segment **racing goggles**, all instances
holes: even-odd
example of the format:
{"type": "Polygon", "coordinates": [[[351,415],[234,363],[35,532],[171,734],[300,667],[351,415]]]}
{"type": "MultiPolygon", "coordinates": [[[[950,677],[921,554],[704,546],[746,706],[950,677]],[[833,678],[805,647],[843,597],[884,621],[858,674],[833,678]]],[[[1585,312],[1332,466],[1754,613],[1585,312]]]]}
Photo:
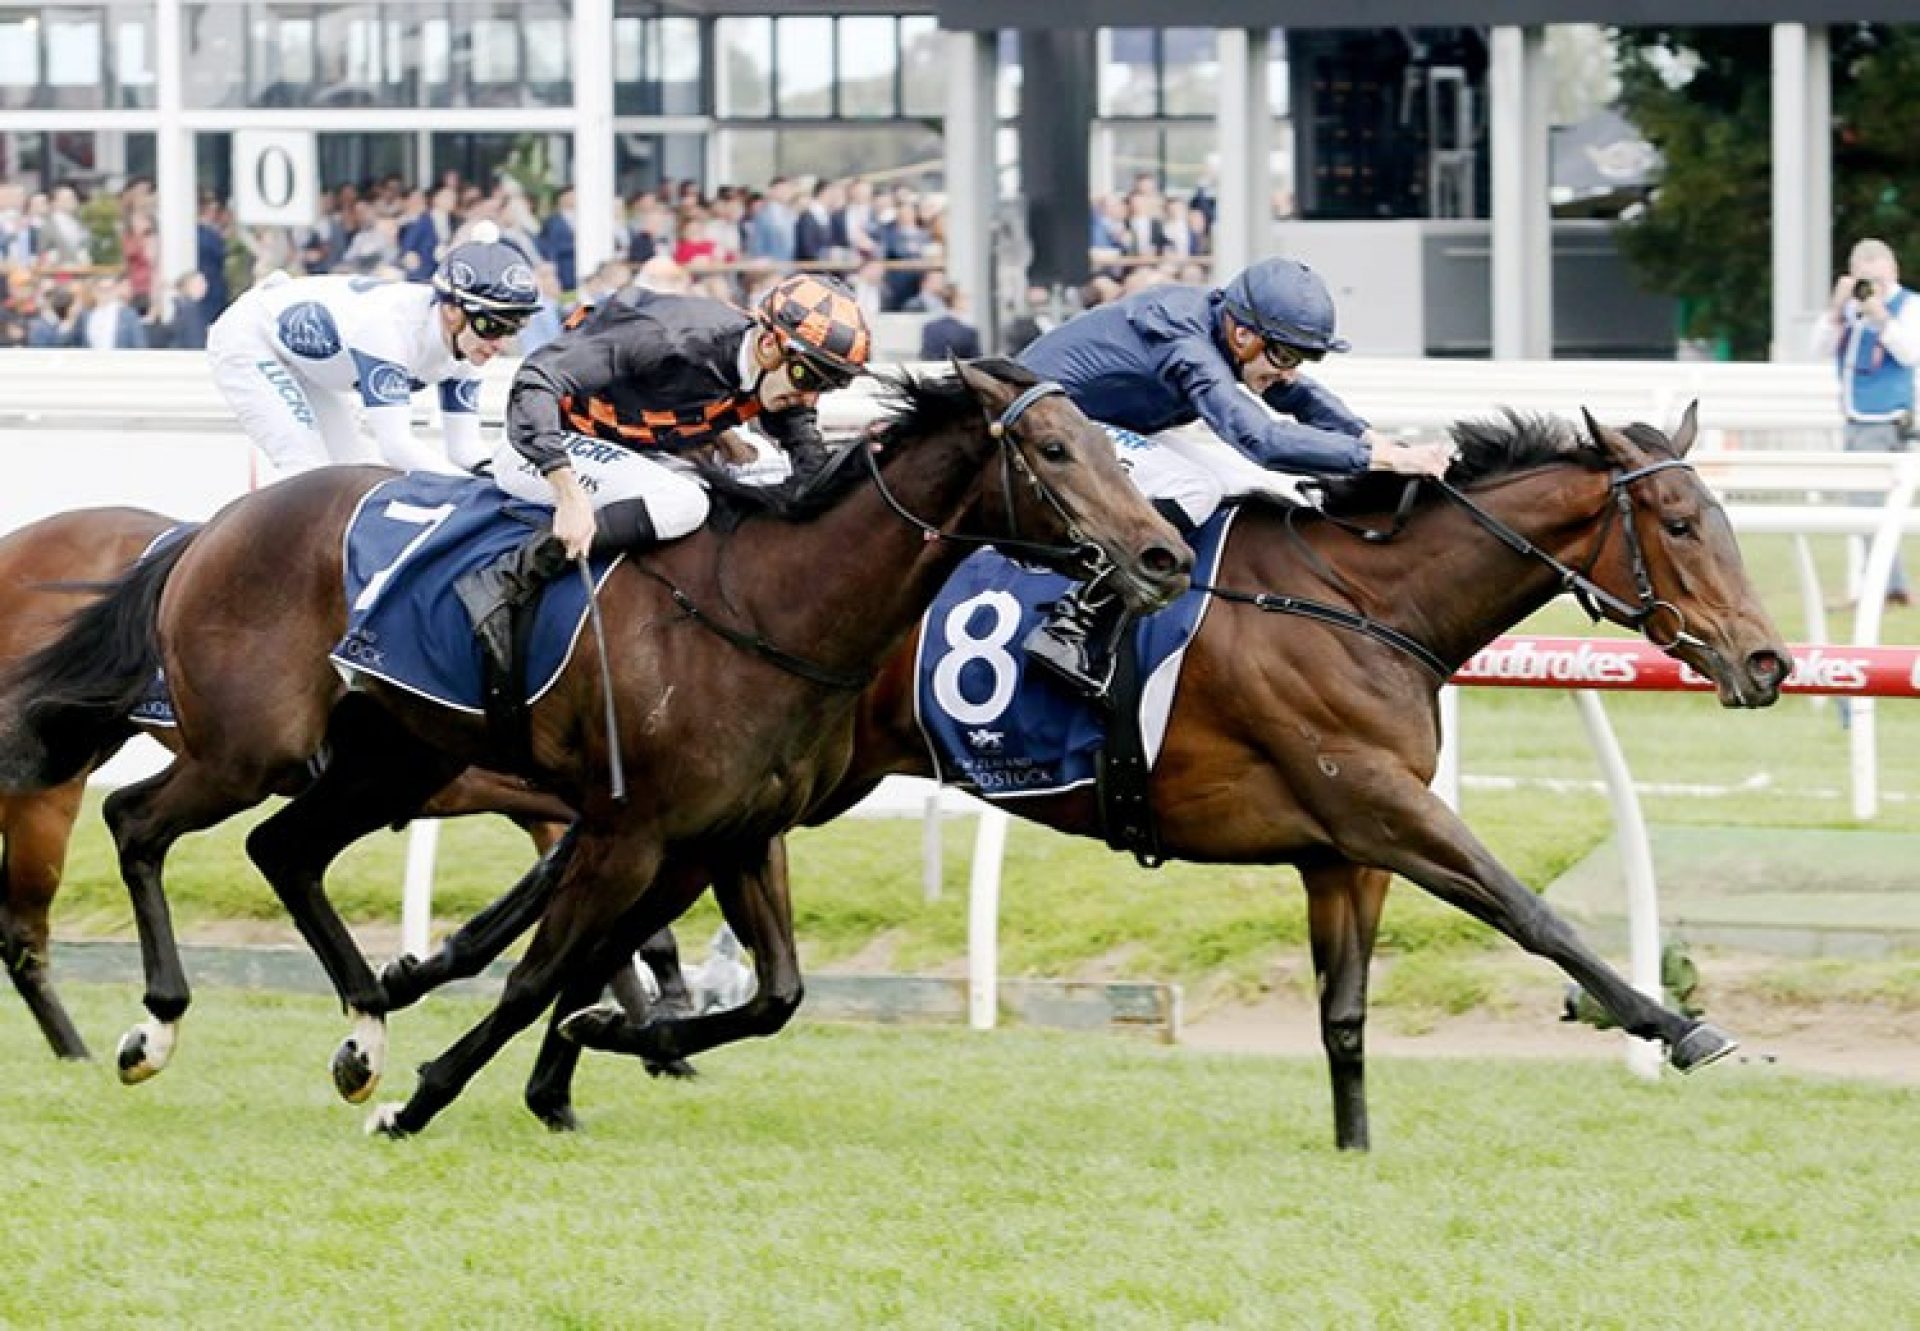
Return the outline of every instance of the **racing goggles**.
{"type": "Polygon", "coordinates": [[[854,374],[844,369],[828,365],[818,360],[805,357],[789,347],[786,353],[786,361],[789,380],[796,391],[804,393],[826,392],[845,388],[853,381],[854,374]]]}
{"type": "Polygon", "coordinates": [[[485,310],[467,309],[466,314],[468,326],[476,336],[484,340],[500,340],[514,336],[524,327],[528,316],[516,314],[511,315],[485,310]]]}
{"type": "Polygon", "coordinates": [[[1317,362],[1323,359],[1326,353],[1322,350],[1301,348],[1270,340],[1264,343],[1264,358],[1275,368],[1282,371],[1295,369],[1305,362],[1317,362]]]}

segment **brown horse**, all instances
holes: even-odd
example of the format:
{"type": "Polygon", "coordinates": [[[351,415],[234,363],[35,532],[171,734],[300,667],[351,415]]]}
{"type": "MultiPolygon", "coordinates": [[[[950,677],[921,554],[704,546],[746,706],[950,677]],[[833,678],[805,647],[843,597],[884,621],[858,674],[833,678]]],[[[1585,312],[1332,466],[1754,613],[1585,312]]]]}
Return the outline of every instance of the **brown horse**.
{"type": "MultiPolygon", "coordinates": [[[[903,384],[904,406],[857,460],[792,499],[731,487],[734,507],[784,510],[785,522],[750,513],[731,533],[710,529],[620,566],[601,591],[609,651],[579,650],[533,711],[531,775],[581,813],[573,831],[541,862],[553,894],[538,933],[491,1016],[422,1074],[414,1099],[379,1125],[398,1134],[422,1128],[502,1045],[565,992],[565,1011],[591,1002],[599,989],[580,989],[608,946],[624,952],[675,918],[712,878],[751,874],[769,843],[840,780],[858,693],[964,553],[964,540],[1012,542],[1053,566],[1081,570],[1097,559],[1132,606],[1151,610],[1184,590],[1191,557],[1173,530],[1128,483],[1105,437],[1056,389],[1007,363],[981,363],[948,380],[903,384]],[[615,750],[637,780],[622,801],[603,780],[615,750]],[[617,732],[603,722],[602,666],[619,701],[617,732]]],[[[178,714],[182,756],[162,775],[115,792],[105,807],[131,891],[160,892],[160,866],[173,839],[283,792],[295,797],[248,836],[248,853],[279,894],[356,1019],[356,1034],[335,1058],[336,1081],[351,1100],[370,1091],[383,1061],[385,995],[322,892],[323,872],[342,848],[414,809],[465,765],[510,765],[485,725],[371,680],[346,697],[326,654],[345,629],[341,537],[352,511],[387,474],[344,467],[311,473],[234,502],[188,544],[148,559],[14,676],[0,712],[0,789],[40,788],[70,779],[121,726],[159,658],[178,714]]],[[[778,963],[797,1004],[798,969],[790,955],[778,963]]]]}
{"type": "MultiPolygon", "coordinates": [[[[1566,589],[1611,621],[1637,629],[1716,682],[1723,706],[1764,707],[1776,700],[1790,657],[1747,578],[1725,513],[1683,459],[1696,434],[1692,408],[1673,439],[1642,425],[1621,433],[1587,421],[1590,445],[1556,422],[1513,420],[1456,427],[1461,453],[1444,490],[1424,497],[1392,540],[1356,539],[1356,523],[1381,533],[1396,495],[1374,482],[1328,501],[1333,517],[1256,506],[1239,515],[1216,579],[1219,599],[1192,645],[1149,792],[1166,855],[1195,862],[1297,865],[1307,888],[1324,1047],[1331,1067],[1337,1145],[1368,1147],[1363,1041],[1369,963],[1390,877],[1398,873],[1560,965],[1638,1037],[1662,1040],[1681,1071],[1707,1065],[1736,1047],[1724,1032],[1665,1009],[1634,989],[1494,857],[1428,787],[1439,749],[1438,688],[1473,652],[1566,589]],[[1338,609],[1320,620],[1280,612],[1291,598],[1338,609]]],[[[887,774],[934,774],[912,703],[917,641],[908,641],[861,700],[854,757],[843,781],[804,821],[823,823],[862,799],[887,774]]],[[[586,1045],[657,1059],[687,1056],[765,1024],[751,1012],[641,1024],[599,1008],[566,1021],[563,1031],[586,1045]]],[[[1086,788],[1009,804],[1020,815],[1074,835],[1102,836],[1098,803],[1086,788]]],[[[549,1042],[527,1088],[529,1105],[546,1120],[568,1116],[574,1052],[549,1042]]],[[[769,881],[716,884],[716,894],[741,941],[756,949],[768,907],[741,908],[741,896],[786,900],[781,856],[769,881]]],[[[504,943],[496,925],[514,913],[503,904],[445,946],[458,965],[426,964],[466,974],[504,943]]]]}
{"type": "MultiPolygon", "coordinates": [[[[178,520],[135,508],[99,508],[58,514],[0,537],[0,662],[18,662],[56,639],[72,613],[107,582],[124,574],[178,520]]],[[[54,989],[50,967],[50,907],[62,881],[71,832],[78,815],[89,770],[53,789],[0,796],[0,960],[56,1056],[83,1060],[91,1055],[54,989]]],[[[490,812],[508,816],[526,830],[541,854],[557,841],[571,813],[524,781],[475,770],[464,772],[427,802],[419,816],[446,819],[490,812]]],[[[136,896],[132,903],[150,974],[179,970],[170,921],[159,899],[136,896]]],[[[119,1071],[124,1081],[139,1082],[161,1071],[174,1034],[142,1027],[124,1043],[119,1071]]],[[[646,958],[675,1005],[685,1004],[686,994],[666,938],[654,945],[646,958]]],[[[171,727],[140,727],[171,748],[171,727]]],[[[187,995],[183,975],[172,987],[187,995]]]]}

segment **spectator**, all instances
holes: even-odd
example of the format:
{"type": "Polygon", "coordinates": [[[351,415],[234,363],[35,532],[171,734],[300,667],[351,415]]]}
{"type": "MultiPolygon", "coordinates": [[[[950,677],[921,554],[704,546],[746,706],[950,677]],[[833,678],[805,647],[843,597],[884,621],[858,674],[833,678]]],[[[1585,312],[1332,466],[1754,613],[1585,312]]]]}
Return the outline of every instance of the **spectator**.
{"type": "Polygon", "coordinates": [[[570,186],[561,189],[556,197],[556,209],[541,226],[538,241],[540,255],[554,266],[561,288],[570,291],[576,284],[577,229],[576,224],[576,191],[570,186]]]}
{"type": "Polygon", "coordinates": [[[873,203],[873,188],[870,182],[856,179],[847,189],[847,200],[839,215],[838,231],[858,258],[880,257],[881,247],[873,203]]]}
{"type": "Polygon", "coordinates": [[[1124,248],[1127,254],[1137,256],[1156,256],[1165,252],[1169,244],[1161,219],[1165,206],[1157,194],[1135,193],[1127,201],[1126,230],[1124,248]]]}
{"type": "Polygon", "coordinates": [[[78,216],[79,200],[76,192],[71,186],[62,184],[53,191],[47,216],[39,232],[39,256],[43,267],[86,267],[92,265],[88,229],[78,216]]]}
{"type": "Polygon", "coordinates": [[[1047,287],[1030,284],[1026,289],[1023,310],[1009,322],[1004,333],[1007,356],[1016,357],[1029,345],[1045,332],[1058,325],[1058,320],[1051,313],[1051,297],[1047,287]]]}
{"type": "Polygon", "coordinates": [[[128,185],[121,199],[122,217],[119,229],[122,263],[133,302],[151,304],[154,293],[154,267],[157,256],[157,240],[152,215],[152,185],[143,178],[137,178],[128,185]]]}
{"type": "Polygon", "coordinates": [[[93,285],[93,305],[80,320],[78,345],[97,350],[146,348],[148,344],[146,330],[130,301],[130,293],[125,277],[108,276],[96,279],[93,285]]]}
{"type": "Polygon", "coordinates": [[[26,345],[32,348],[55,348],[75,345],[74,291],[64,285],[49,285],[40,297],[38,309],[27,328],[26,345]]]}
{"type": "Polygon", "coordinates": [[[203,275],[195,269],[185,274],[176,282],[170,320],[164,325],[166,345],[172,349],[205,350],[207,333],[212,317],[207,297],[208,285],[203,275]]]}
{"type": "Polygon", "coordinates": [[[520,356],[529,355],[557,337],[563,329],[561,306],[563,289],[559,282],[556,266],[549,261],[535,264],[534,271],[538,297],[538,306],[518,335],[517,346],[520,356]]]}
{"type": "Polygon", "coordinates": [[[629,202],[629,221],[626,251],[627,260],[639,270],[658,253],[671,247],[662,243],[661,233],[656,228],[656,214],[662,215],[656,195],[648,190],[633,194],[629,202]]]}
{"type": "MultiPolygon", "coordinates": [[[[923,259],[926,253],[929,237],[920,223],[917,204],[909,202],[898,207],[893,221],[886,229],[884,235],[884,256],[887,260],[914,262],[923,259]]],[[[918,292],[921,278],[917,269],[894,268],[886,276],[886,309],[899,310],[918,292]]]]}
{"type": "Polygon", "coordinates": [[[854,274],[850,287],[855,300],[870,323],[881,313],[884,303],[886,269],[878,259],[869,259],[861,264],[854,274]]]}
{"type": "Polygon", "coordinates": [[[784,264],[795,261],[797,219],[792,206],[793,186],[785,177],[775,177],[770,183],[759,208],[752,216],[746,238],[745,250],[748,257],[765,259],[784,264]]]}
{"type": "Polygon", "coordinates": [[[1089,310],[1119,299],[1122,294],[1121,284],[1111,277],[1104,275],[1094,275],[1080,290],[1082,311],[1089,310]]]}
{"type": "Polygon", "coordinates": [[[904,311],[937,315],[946,313],[948,309],[949,283],[943,270],[933,269],[923,274],[920,279],[919,290],[901,306],[904,311]]]}
{"type": "Polygon", "coordinates": [[[442,255],[451,243],[455,228],[456,190],[444,183],[432,193],[427,211],[401,230],[399,241],[401,251],[400,262],[408,280],[429,283],[442,255]]]}
{"type": "MultiPolygon", "coordinates": [[[[37,225],[27,210],[25,195],[20,185],[0,183],[0,263],[14,268],[32,264],[37,242],[37,225]]],[[[41,201],[44,207],[44,198],[36,195],[41,201]]]]}
{"type": "MultiPolygon", "coordinates": [[[[1920,299],[1900,284],[1897,258],[1882,240],[1866,238],[1853,245],[1848,272],[1836,279],[1827,313],[1815,328],[1815,350],[1835,358],[1844,420],[1844,449],[1849,452],[1905,452],[1910,447],[1914,429],[1915,365],[1920,362],[1920,299]]],[[[1896,558],[1887,593],[1888,601],[1905,606],[1911,594],[1905,570],[1896,558]]]]}
{"type": "Polygon", "coordinates": [[[966,318],[967,308],[964,291],[955,285],[946,289],[943,309],[923,325],[921,332],[920,360],[946,360],[950,355],[965,359],[978,358],[982,353],[978,329],[966,318]]]}
{"type": "Polygon", "coordinates": [[[794,258],[801,262],[810,262],[825,258],[833,247],[833,216],[825,198],[827,186],[816,185],[809,195],[806,202],[795,223],[794,258]]]}
{"type": "Polygon", "coordinates": [[[395,217],[377,215],[373,204],[363,200],[358,206],[358,216],[364,223],[355,233],[338,265],[339,270],[363,275],[386,277],[400,275],[399,223],[395,217]]]}
{"type": "Polygon", "coordinates": [[[1167,199],[1164,204],[1161,227],[1161,243],[1157,253],[1172,259],[1183,259],[1203,252],[1205,220],[1183,200],[1167,199]]]}
{"type": "Polygon", "coordinates": [[[227,245],[222,223],[222,208],[218,199],[210,193],[203,193],[200,198],[199,213],[196,225],[196,265],[206,284],[205,309],[209,322],[225,309],[229,299],[229,289],[226,274],[227,245]]]}

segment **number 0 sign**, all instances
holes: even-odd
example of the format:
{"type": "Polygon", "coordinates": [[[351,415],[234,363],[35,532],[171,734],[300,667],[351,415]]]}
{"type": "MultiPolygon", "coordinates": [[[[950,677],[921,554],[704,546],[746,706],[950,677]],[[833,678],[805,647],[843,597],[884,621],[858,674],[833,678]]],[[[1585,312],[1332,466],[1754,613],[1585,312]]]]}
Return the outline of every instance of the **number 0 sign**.
{"type": "Polygon", "coordinates": [[[244,130],[233,133],[233,195],[236,220],[244,225],[309,226],[316,220],[318,192],[315,134],[307,130],[244,130]]]}

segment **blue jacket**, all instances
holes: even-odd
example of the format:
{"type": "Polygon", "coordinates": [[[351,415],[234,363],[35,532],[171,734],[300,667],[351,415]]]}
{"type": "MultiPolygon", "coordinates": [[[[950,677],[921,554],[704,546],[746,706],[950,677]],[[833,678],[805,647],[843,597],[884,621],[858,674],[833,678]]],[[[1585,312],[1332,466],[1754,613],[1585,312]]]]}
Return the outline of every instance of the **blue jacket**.
{"type": "MultiPolygon", "coordinates": [[[[1913,409],[1915,401],[1915,368],[1897,360],[1883,348],[1877,329],[1857,315],[1849,319],[1836,354],[1843,391],[1843,406],[1849,419],[1863,421],[1892,420],[1913,409]]],[[[1902,287],[1896,289],[1886,303],[1891,316],[1898,321],[1904,307],[1916,295],[1902,287]]]]}
{"type": "Polygon", "coordinates": [[[536,241],[542,257],[554,266],[562,291],[573,291],[577,285],[577,244],[574,224],[563,214],[555,213],[547,217],[536,241]]]}
{"type": "Polygon", "coordinates": [[[1295,420],[1275,420],[1250,399],[1219,336],[1220,292],[1165,284],[1098,307],[1041,336],[1021,353],[1018,361],[1043,377],[1059,382],[1088,417],[1148,435],[1203,419],[1218,436],[1261,465],[1294,474],[1341,476],[1366,470],[1371,452],[1359,437],[1368,426],[1327,389],[1301,376],[1266,393],[1266,404],[1295,420]]]}

